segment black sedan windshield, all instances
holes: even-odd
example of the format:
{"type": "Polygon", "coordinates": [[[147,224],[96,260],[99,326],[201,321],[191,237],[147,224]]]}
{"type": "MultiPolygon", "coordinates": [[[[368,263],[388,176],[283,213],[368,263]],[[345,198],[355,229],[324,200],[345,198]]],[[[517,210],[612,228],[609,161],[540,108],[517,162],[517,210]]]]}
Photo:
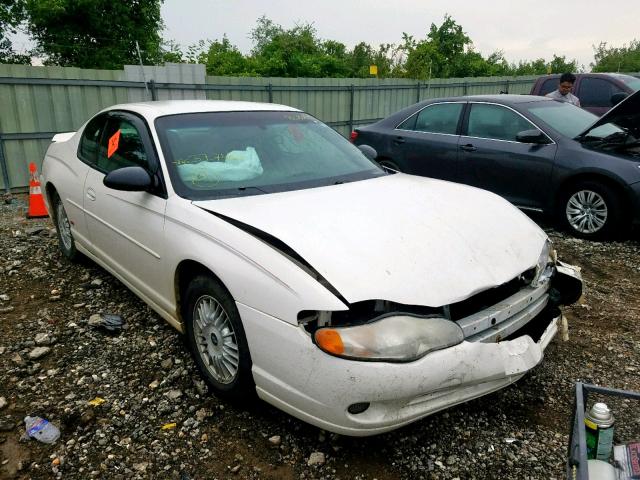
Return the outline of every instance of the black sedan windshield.
{"type": "MultiPolygon", "coordinates": [[[[535,102],[525,106],[526,110],[534,117],[542,121],[561,134],[570,138],[574,138],[584,132],[587,128],[595,123],[599,117],[587,111],[567,103],[555,102],[548,102],[535,102]]],[[[623,130],[612,124],[605,124],[592,130],[588,136],[603,138],[623,130]]]]}
{"type": "Polygon", "coordinates": [[[155,124],[174,188],[179,195],[192,199],[201,199],[258,194],[322,186],[385,175],[381,169],[368,159],[354,146],[332,129],[309,115],[298,112],[218,112],[174,115],[157,118],[155,124]]]}

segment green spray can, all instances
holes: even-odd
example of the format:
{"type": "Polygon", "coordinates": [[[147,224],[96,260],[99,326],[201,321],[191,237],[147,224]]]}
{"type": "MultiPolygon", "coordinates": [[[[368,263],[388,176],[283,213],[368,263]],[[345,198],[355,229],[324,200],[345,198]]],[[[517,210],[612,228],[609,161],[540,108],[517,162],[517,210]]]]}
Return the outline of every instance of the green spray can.
{"type": "Polygon", "coordinates": [[[613,446],[614,418],[612,412],[605,403],[595,403],[589,411],[585,413],[586,442],[587,446],[587,458],[608,461],[610,457],[613,446]]]}

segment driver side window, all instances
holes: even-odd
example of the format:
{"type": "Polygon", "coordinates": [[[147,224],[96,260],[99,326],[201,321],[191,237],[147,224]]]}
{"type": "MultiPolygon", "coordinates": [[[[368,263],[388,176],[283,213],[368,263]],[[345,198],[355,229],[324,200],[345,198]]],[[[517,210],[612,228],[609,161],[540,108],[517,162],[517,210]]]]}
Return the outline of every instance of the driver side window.
{"type": "Polygon", "coordinates": [[[134,125],[129,121],[123,118],[111,117],[107,124],[105,134],[103,135],[98,158],[97,167],[104,172],[108,173],[119,168],[131,166],[139,166],[149,170],[149,165],[147,155],[140,134],[134,125]]]}

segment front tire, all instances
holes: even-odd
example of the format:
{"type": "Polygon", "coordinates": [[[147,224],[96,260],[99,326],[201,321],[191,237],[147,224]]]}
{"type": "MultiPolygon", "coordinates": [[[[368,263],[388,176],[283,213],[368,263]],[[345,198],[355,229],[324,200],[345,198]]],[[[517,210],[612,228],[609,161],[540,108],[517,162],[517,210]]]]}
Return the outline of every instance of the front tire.
{"type": "Polygon", "coordinates": [[[55,223],[59,246],[59,248],[64,257],[72,261],[77,260],[79,256],[71,230],[70,225],[64,206],[58,193],[54,191],[52,200],[54,215],[53,215],[55,223]]]}
{"type": "Polygon", "coordinates": [[[562,195],[557,214],[563,226],[576,237],[594,240],[613,238],[620,230],[623,223],[622,202],[618,194],[611,187],[595,181],[584,181],[573,186],[562,195]]]}
{"type": "Polygon", "coordinates": [[[234,301],[222,284],[210,276],[201,275],[193,279],[186,289],[183,316],[185,322],[187,341],[199,371],[216,396],[235,401],[245,401],[255,396],[255,386],[251,371],[252,362],[242,323],[234,301]]]}

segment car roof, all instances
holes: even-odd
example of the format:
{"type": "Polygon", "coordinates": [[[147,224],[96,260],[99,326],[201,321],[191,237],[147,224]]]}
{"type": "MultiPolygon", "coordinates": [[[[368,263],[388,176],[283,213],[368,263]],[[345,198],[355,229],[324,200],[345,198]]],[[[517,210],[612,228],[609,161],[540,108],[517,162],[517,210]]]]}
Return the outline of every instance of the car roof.
{"type": "Polygon", "coordinates": [[[552,99],[544,97],[533,95],[505,94],[495,94],[493,95],[474,95],[454,97],[430,99],[422,102],[423,105],[427,105],[433,103],[438,103],[450,101],[453,102],[467,101],[482,102],[492,102],[504,104],[512,104],[533,102],[542,101],[553,101],[552,99]]]}
{"type": "MultiPolygon", "coordinates": [[[[574,76],[577,78],[585,76],[606,77],[635,77],[627,73],[613,72],[586,72],[584,73],[574,73],[574,76]]],[[[536,81],[541,81],[545,79],[551,79],[558,78],[563,74],[556,73],[554,74],[549,74],[540,76],[536,81]]]]}
{"type": "Polygon", "coordinates": [[[270,103],[218,100],[164,100],[162,101],[156,101],[120,104],[109,107],[102,111],[123,110],[137,113],[151,120],[162,116],[189,113],[218,112],[251,111],[292,111],[299,112],[300,110],[288,106],[270,103]]]}

